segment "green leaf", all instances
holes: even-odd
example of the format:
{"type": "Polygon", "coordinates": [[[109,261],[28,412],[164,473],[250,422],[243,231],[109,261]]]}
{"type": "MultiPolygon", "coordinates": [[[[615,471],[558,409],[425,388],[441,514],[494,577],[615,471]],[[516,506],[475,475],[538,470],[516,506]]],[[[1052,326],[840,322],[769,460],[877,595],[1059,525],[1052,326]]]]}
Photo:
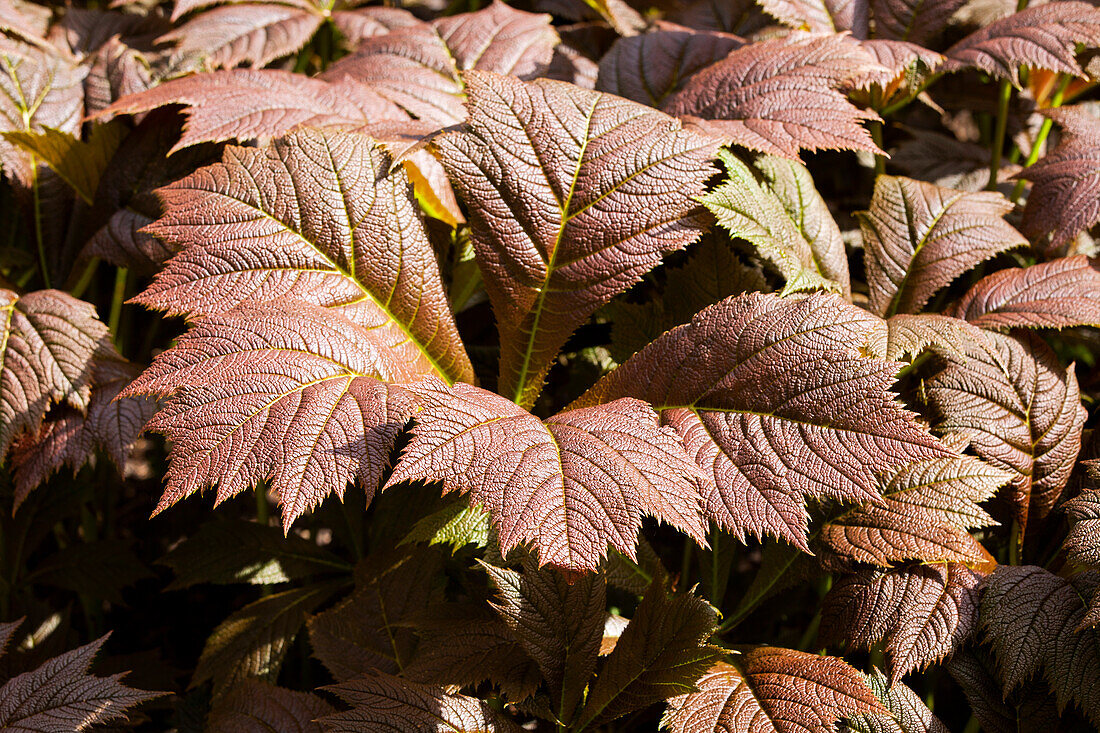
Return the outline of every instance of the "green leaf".
{"type": "Polygon", "coordinates": [[[324,573],[345,572],[350,574],[352,566],[335,555],[311,542],[292,534],[286,536],[277,528],[239,520],[208,522],[200,527],[199,531],[161,558],[158,563],[172,567],[177,577],[166,589],[171,590],[186,588],[202,583],[227,584],[241,583],[263,585],[282,583],[324,573]]]}
{"type": "Polygon", "coordinates": [[[309,614],[334,594],[341,587],[342,582],[331,581],[289,590],[259,599],[236,611],[218,626],[208,639],[200,657],[190,687],[196,687],[207,681],[213,681],[215,696],[220,695],[237,683],[247,678],[256,678],[275,683],[283,661],[290,647],[309,614]]]}
{"type": "Polygon", "coordinates": [[[640,604],[634,617],[622,634],[591,687],[575,729],[581,731],[591,725],[606,722],[679,694],[689,693],[694,689],[696,680],[721,656],[721,650],[707,643],[717,621],[717,611],[704,600],[691,594],[669,594],[660,583],[653,583],[640,604]]]}
{"type": "Polygon", "coordinates": [[[841,285],[828,277],[820,270],[811,247],[779,198],[759,183],[750,168],[727,150],[719,150],[719,156],[725,165],[728,177],[720,186],[699,199],[731,235],[749,242],[759,256],[777,270],[787,281],[783,293],[817,290],[843,291],[841,285]]]}
{"type": "Polygon", "coordinates": [[[108,164],[124,137],[125,131],[120,122],[113,121],[108,123],[94,126],[86,142],[70,133],[45,126],[40,132],[24,131],[3,132],[5,139],[23,150],[36,156],[56,173],[89,205],[93,204],[100,179],[108,164]]]}
{"type": "Polygon", "coordinates": [[[430,545],[442,544],[449,545],[454,553],[468,544],[480,548],[487,546],[489,534],[489,516],[480,505],[472,507],[464,500],[460,499],[418,521],[399,544],[418,543],[426,543],[430,545]]]}
{"type": "Polygon", "coordinates": [[[493,604],[528,654],[536,661],[549,686],[554,709],[560,720],[570,721],[595,667],[603,632],[605,616],[605,581],[601,574],[592,574],[567,577],[556,569],[527,564],[522,574],[509,569],[483,565],[499,592],[501,601],[493,604]]]}

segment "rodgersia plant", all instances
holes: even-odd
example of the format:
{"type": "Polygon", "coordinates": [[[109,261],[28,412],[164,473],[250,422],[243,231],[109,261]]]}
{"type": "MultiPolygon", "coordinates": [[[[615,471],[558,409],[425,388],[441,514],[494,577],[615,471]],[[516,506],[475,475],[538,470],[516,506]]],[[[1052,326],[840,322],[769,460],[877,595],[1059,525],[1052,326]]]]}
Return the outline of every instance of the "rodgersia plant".
{"type": "Polygon", "coordinates": [[[964,2],[734,3],[558,2],[407,8],[302,2],[179,2],[170,11],[154,2],[113,3],[110,10],[0,4],[0,104],[9,256],[1,267],[0,452],[8,467],[0,558],[0,635],[18,651],[0,663],[0,724],[5,730],[82,729],[99,721],[222,731],[780,731],[1059,730],[1100,723],[1098,446],[1088,419],[1096,398],[1100,276],[1091,234],[1100,220],[1095,52],[1100,46],[1100,9],[1076,0],[1015,7],[964,2]],[[150,678],[134,658],[133,688],[86,670],[102,640],[50,660],[27,651],[49,638],[51,655],[119,625],[115,653],[158,645],[179,669],[150,678]],[[214,494],[212,517],[194,499],[214,494]]]}

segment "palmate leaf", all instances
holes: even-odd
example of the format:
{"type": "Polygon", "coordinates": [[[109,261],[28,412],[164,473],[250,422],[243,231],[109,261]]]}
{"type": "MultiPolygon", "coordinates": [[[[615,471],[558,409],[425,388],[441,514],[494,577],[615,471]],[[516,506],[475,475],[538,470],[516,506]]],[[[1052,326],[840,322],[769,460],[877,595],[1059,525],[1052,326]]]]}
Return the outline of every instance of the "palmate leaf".
{"type": "Polygon", "coordinates": [[[882,499],[881,504],[852,508],[829,520],[821,529],[821,540],[834,552],[851,560],[889,567],[893,562],[918,559],[928,562],[958,562],[985,563],[990,556],[968,530],[993,525],[995,521],[979,506],[1011,478],[1011,474],[968,456],[951,456],[915,462],[900,469],[881,471],[882,499]]]}
{"type": "Polygon", "coordinates": [[[181,250],[135,302],[191,317],[223,312],[238,305],[291,298],[339,310],[350,319],[379,333],[370,341],[388,343],[409,363],[424,365],[446,378],[472,379],[472,372],[453,321],[431,248],[417,214],[406,176],[371,139],[361,134],[304,130],[277,139],[265,148],[227,148],[221,161],[159,191],[166,213],[147,230],[181,250]]]}
{"type": "Polygon", "coordinates": [[[948,367],[926,382],[927,399],[940,418],[937,426],[942,430],[968,432],[974,451],[992,465],[1012,473],[1011,498],[1017,520],[1024,527],[1030,515],[1042,519],[1060,498],[1081,446],[1081,431],[1085,416],[1073,367],[1063,370],[1051,349],[1034,332],[1017,332],[1014,336],[985,331],[965,343],[965,356],[948,357],[948,367]]]}
{"type": "Polygon", "coordinates": [[[540,563],[579,573],[596,570],[610,545],[633,559],[643,513],[658,517],[702,542],[705,532],[699,512],[701,472],[688,458],[676,433],[659,426],[656,414],[641,401],[626,399],[605,405],[568,411],[542,421],[504,397],[462,383],[449,388],[436,379],[405,386],[422,406],[412,430],[413,437],[386,486],[414,479],[441,481],[445,490],[469,493],[471,503],[488,508],[504,554],[525,541],[534,544],[540,563]]]}
{"type": "Polygon", "coordinates": [[[947,668],[964,692],[975,718],[980,724],[982,730],[991,733],[1041,733],[1080,730],[1074,727],[1075,719],[1066,720],[1067,715],[1059,715],[1054,695],[1043,680],[1034,678],[1006,696],[1002,682],[997,679],[994,665],[985,648],[971,649],[963,648],[951,660],[947,668]]]}
{"type": "Polygon", "coordinates": [[[977,264],[1007,249],[1027,245],[1028,241],[1001,217],[1012,209],[1012,204],[1000,194],[992,192],[966,193],[903,177],[878,176],[870,209],[859,216],[866,253],[866,264],[871,310],[885,317],[898,313],[917,313],[934,293],[977,264]]]}
{"type": "Polygon", "coordinates": [[[384,380],[410,378],[409,365],[399,362],[387,344],[378,342],[379,330],[370,330],[331,310],[292,301],[283,305],[243,306],[202,319],[124,391],[123,395],[171,393],[147,428],[165,434],[173,442],[166,488],[156,511],[215,484],[218,504],[266,479],[280,500],[285,531],[302,514],[331,494],[342,496],[347,484],[358,479],[369,497],[373,495],[397,436],[413,409],[402,393],[395,393],[384,380]]]}
{"type": "Polygon", "coordinates": [[[364,85],[341,77],[330,82],[280,70],[233,69],[174,79],[146,91],[124,97],[106,108],[100,115],[136,114],[174,105],[186,107],[187,120],[182,135],[169,152],[174,152],[204,142],[216,142],[234,139],[243,140],[279,136],[298,126],[329,127],[347,129],[363,128],[372,122],[409,122],[407,114],[391,102],[364,85]]]}
{"type": "Polygon", "coordinates": [[[983,328],[1009,329],[1014,328],[1061,328],[1077,326],[1100,326],[1100,263],[1080,255],[1022,268],[1004,269],[985,277],[972,287],[954,308],[955,316],[983,328]]]}
{"type": "Polygon", "coordinates": [[[579,731],[590,725],[606,722],[692,690],[697,680],[721,655],[720,649],[707,643],[717,624],[717,612],[706,601],[690,593],[669,594],[659,580],[651,583],[633,618],[619,636],[585,699],[576,727],[579,731]]]}
{"type": "Polygon", "coordinates": [[[346,682],[325,688],[347,703],[351,710],[324,717],[321,722],[329,733],[357,733],[368,730],[383,733],[519,733],[520,729],[478,698],[448,692],[444,687],[419,683],[375,671],[367,673],[346,682]]]}
{"type": "Polygon", "coordinates": [[[316,719],[336,712],[332,706],[314,694],[294,691],[249,678],[233,688],[213,705],[206,722],[207,733],[269,733],[274,730],[283,733],[323,733],[323,729],[316,719]]]}
{"type": "Polygon", "coordinates": [[[645,106],[559,82],[541,80],[531,83],[484,72],[467,72],[470,119],[461,131],[444,134],[435,142],[451,180],[470,210],[473,243],[501,334],[500,392],[525,406],[534,404],[552,360],[573,330],[599,307],[638,280],[666,254],[686,246],[702,233],[706,214],[695,200],[714,171],[711,161],[721,140],[681,130],[678,122],[645,106]]]}
{"type": "Polygon", "coordinates": [[[697,691],[672,699],[662,725],[672,733],[719,733],[723,731],[744,731],[748,733],[796,733],[832,730],[840,719],[861,714],[883,714],[887,711],[876,698],[860,674],[841,659],[772,647],[756,647],[713,665],[696,683],[697,691]]]}
{"type": "Polygon", "coordinates": [[[395,29],[384,36],[368,39],[359,45],[356,53],[331,66],[320,78],[334,80],[349,77],[366,85],[420,119],[441,126],[453,125],[467,117],[462,105],[465,89],[465,76],[459,72],[478,70],[532,79],[543,75],[549,66],[559,37],[550,24],[551,16],[515,10],[496,0],[490,6],[478,12],[448,17],[395,29]]]}
{"type": "Polygon", "coordinates": [[[730,298],[699,313],[690,323],[668,332],[603,379],[572,406],[585,407],[628,396],[648,401],[682,437],[686,448],[709,478],[704,499],[704,515],[737,537],[774,535],[806,550],[807,521],[803,495],[861,503],[879,501],[877,473],[950,453],[895,401],[890,390],[898,364],[864,356],[880,322],[865,311],[844,302],[839,296],[816,295],[794,300],[756,293],[730,298]]]}
{"type": "Polygon", "coordinates": [[[899,313],[884,320],[885,344],[876,344],[875,355],[892,360],[900,360],[918,355],[927,350],[958,357],[965,358],[965,345],[970,338],[982,339],[981,332],[977,327],[960,319],[933,313],[915,314],[899,313]]]}
{"type": "Polygon", "coordinates": [[[5,457],[12,441],[21,431],[36,432],[48,409],[54,403],[63,402],[80,411],[87,410],[91,397],[91,387],[94,368],[92,356],[106,343],[108,328],[97,319],[94,306],[57,290],[43,290],[20,296],[13,291],[0,289],[0,461],[5,457]]]}
{"type": "Polygon", "coordinates": [[[1100,121],[1086,111],[1074,108],[1046,110],[1045,115],[1057,122],[1063,133],[1057,147],[1019,175],[1033,184],[1024,213],[1022,229],[1030,235],[1043,238],[1049,237],[1049,248],[1058,248],[1100,220],[1100,145],[1100,121]]]}
{"type": "Polygon", "coordinates": [[[570,721],[595,668],[603,634],[606,603],[604,578],[598,574],[587,574],[573,581],[552,568],[538,569],[531,564],[521,572],[484,565],[498,591],[499,601],[493,605],[526,652],[537,664],[549,688],[552,707],[560,720],[570,721]]]}
{"type": "MultiPolygon", "coordinates": [[[[88,674],[88,669],[107,638],[105,636],[91,643],[50,659],[36,669],[11,678],[0,687],[0,730],[13,733],[34,733],[40,731],[83,731],[98,723],[105,723],[125,718],[128,709],[163,694],[132,689],[121,684],[122,674],[100,677],[88,674]]],[[[20,623],[0,624],[0,654],[20,623]]]]}
{"type": "Polygon", "coordinates": [[[1098,585],[1097,572],[1087,572],[1066,580],[1036,566],[1001,566],[986,580],[981,602],[980,619],[987,636],[993,645],[998,668],[1006,690],[1011,692],[1042,668],[1046,680],[1055,694],[1060,712],[1072,702],[1077,704],[1094,726],[1100,724],[1100,632],[1095,628],[1079,628],[1086,614],[1086,599],[1090,598],[1098,585]]]}
{"type": "Polygon", "coordinates": [[[948,59],[946,69],[976,68],[1020,86],[1019,67],[1024,66],[1077,76],[1085,76],[1074,57],[1076,44],[1094,47],[1100,44],[1100,9],[1078,0],[1068,0],[1030,7],[981,28],[949,48],[945,53],[948,59]]]}
{"type": "Polygon", "coordinates": [[[209,68],[231,68],[246,62],[261,68],[273,60],[298,52],[317,31],[325,20],[319,8],[270,2],[233,4],[212,9],[197,16],[159,39],[163,42],[175,43],[180,54],[202,56],[209,68]]]}
{"type": "Polygon", "coordinates": [[[724,58],[732,51],[744,45],[744,40],[731,34],[713,31],[700,31],[662,21],[650,32],[618,40],[600,61],[596,89],[659,108],[669,96],[680,90],[693,74],[724,58]]]}
{"type": "Polygon", "coordinates": [[[861,122],[877,117],[852,105],[840,90],[850,80],[884,71],[859,45],[839,35],[809,36],[792,34],[788,38],[761,41],[731,52],[725,59],[695,74],[682,89],[665,101],[664,110],[672,115],[697,117],[715,121],[706,124],[732,137],[737,144],[766,153],[797,159],[801,150],[844,149],[878,151],[861,122]]]}
{"type": "Polygon", "coordinates": [[[940,565],[920,565],[887,570],[863,569],[840,579],[824,599],[822,611],[822,642],[829,643],[843,641],[867,649],[885,639],[890,682],[897,684],[903,676],[949,656],[969,637],[977,622],[979,574],[956,562],[940,565]]]}

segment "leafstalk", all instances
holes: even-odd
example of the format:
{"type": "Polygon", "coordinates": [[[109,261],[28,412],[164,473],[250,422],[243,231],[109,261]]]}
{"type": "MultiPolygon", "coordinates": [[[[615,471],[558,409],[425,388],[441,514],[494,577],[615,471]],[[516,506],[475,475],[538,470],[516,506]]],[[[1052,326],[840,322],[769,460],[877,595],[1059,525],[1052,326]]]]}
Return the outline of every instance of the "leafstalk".
{"type": "Polygon", "coordinates": [[[1000,82],[998,102],[998,108],[995,131],[994,131],[991,151],[990,174],[986,189],[995,190],[1000,169],[1007,128],[1009,105],[1011,100],[1012,88],[1010,80],[1003,78],[1000,82]]]}
{"type": "MultiPolygon", "coordinates": [[[[1029,167],[1037,161],[1041,151],[1052,128],[1053,122],[1052,118],[1046,117],[1043,121],[1024,164],[1025,168],[1029,167]]],[[[1061,106],[1064,96],[1073,77],[1065,74],[1051,101],[1050,108],[1056,108],[1061,106]]],[[[1026,180],[1020,179],[1016,183],[1009,199],[1014,203],[1018,201],[1023,192],[1026,180]]]]}
{"type": "Polygon", "coordinates": [[[116,271],[115,280],[108,322],[108,327],[114,338],[116,346],[121,351],[122,345],[119,330],[122,306],[125,298],[126,287],[128,272],[127,268],[119,267],[116,271]]]}
{"type": "MultiPolygon", "coordinates": [[[[873,140],[876,146],[881,150],[885,150],[884,145],[884,138],[883,123],[878,120],[871,120],[868,126],[873,140]]],[[[876,152],[874,169],[876,178],[885,173],[885,156],[876,152]]]]}

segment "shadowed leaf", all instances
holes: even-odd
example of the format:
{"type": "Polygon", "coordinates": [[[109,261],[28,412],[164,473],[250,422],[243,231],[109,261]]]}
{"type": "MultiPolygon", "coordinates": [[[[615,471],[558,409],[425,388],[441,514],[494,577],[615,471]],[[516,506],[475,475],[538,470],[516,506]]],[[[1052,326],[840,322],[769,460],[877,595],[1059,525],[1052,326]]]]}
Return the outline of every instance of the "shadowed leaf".
{"type": "Polygon", "coordinates": [[[10,132],[3,134],[6,140],[17,145],[25,151],[37,156],[65,181],[88,204],[92,204],[100,178],[123,138],[124,131],[118,124],[103,124],[94,127],[86,142],[70,134],[48,127],[37,133],[23,132],[10,132]]]}
{"type": "Polygon", "coordinates": [[[534,404],[552,360],[568,337],[590,314],[658,264],[665,254],[682,248],[700,236],[706,216],[695,200],[714,171],[710,161],[720,141],[678,129],[680,124],[661,113],[626,100],[547,80],[530,83],[482,72],[468,72],[465,77],[470,91],[470,119],[462,131],[445,134],[436,140],[446,170],[470,210],[473,243],[500,330],[502,348],[499,391],[526,406],[534,404]]]}
{"type": "Polygon", "coordinates": [[[910,42],[923,45],[934,39],[943,31],[951,17],[968,0],[877,0],[871,0],[871,6],[874,16],[876,37],[910,42]]]}
{"type": "Polygon", "coordinates": [[[335,712],[333,707],[317,696],[310,693],[292,691],[253,679],[248,679],[233,688],[215,703],[208,717],[206,730],[210,733],[269,733],[274,730],[283,733],[322,733],[323,729],[316,719],[335,712]]]}
{"type": "Polygon", "coordinates": [[[950,732],[911,689],[901,682],[891,683],[879,670],[873,669],[872,673],[865,676],[866,683],[886,709],[887,713],[861,713],[844,722],[844,733],[948,733],[950,732]]]}

